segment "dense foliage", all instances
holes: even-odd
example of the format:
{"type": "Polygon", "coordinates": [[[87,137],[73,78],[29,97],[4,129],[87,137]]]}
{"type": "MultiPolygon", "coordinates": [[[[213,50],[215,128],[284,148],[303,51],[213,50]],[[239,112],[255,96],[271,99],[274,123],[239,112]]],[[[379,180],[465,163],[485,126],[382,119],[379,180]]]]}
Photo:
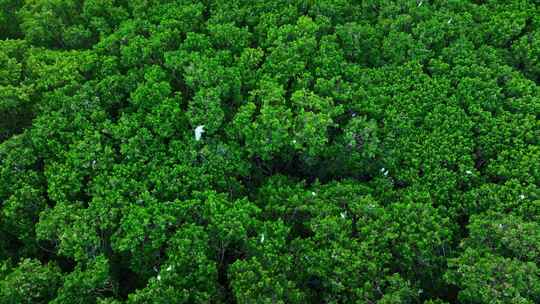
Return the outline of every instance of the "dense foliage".
{"type": "Polygon", "coordinates": [[[0,0],[0,304],[23,303],[384,303],[502,303],[527,304],[540,303],[540,4],[538,0],[356,0],[203,0],[0,0]]]}

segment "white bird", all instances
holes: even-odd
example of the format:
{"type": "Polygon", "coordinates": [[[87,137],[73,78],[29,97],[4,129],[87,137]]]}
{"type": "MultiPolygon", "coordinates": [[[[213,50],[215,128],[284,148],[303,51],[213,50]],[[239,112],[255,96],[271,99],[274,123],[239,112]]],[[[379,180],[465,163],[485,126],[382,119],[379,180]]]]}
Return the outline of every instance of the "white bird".
{"type": "Polygon", "coordinates": [[[467,169],[466,174],[471,175],[472,173],[472,171],[468,170],[467,169]]]}
{"type": "Polygon", "coordinates": [[[345,219],[346,217],[346,213],[345,212],[341,212],[341,214],[340,212],[341,218],[345,219]]]}
{"type": "Polygon", "coordinates": [[[262,234],[261,235],[260,242],[263,243],[265,239],[265,237],[264,233],[262,234]]]}
{"type": "Polygon", "coordinates": [[[522,194],[518,197],[521,199],[525,199],[525,195],[522,194]]]}
{"type": "Polygon", "coordinates": [[[172,266],[167,266],[169,267],[165,270],[170,271],[172,270],[172,266]]]}
{"type": "Polygon", "coordinates": [[[194,133],[195,131],[195,137],[196,141],[199,141],[200,140],[202,135],[205,131],[204,130],[204,125],[200,125],[196,127],[194,133]]]}
{"type": "Polygon", "coordinates": [[[312,196],[316,196],[316,192],[311,192],[312,196]]]}
{"type": "Polygon", "coordinates": [[[161,280],[161,276],[159,274],[157,277],[158,282],[159,281],[161,280]]]}
{"type": "Polygon", "coordinates": [[[422,6],[423,2],[424,1],[421,1],[418,3],[418,7],[422,6]]]}

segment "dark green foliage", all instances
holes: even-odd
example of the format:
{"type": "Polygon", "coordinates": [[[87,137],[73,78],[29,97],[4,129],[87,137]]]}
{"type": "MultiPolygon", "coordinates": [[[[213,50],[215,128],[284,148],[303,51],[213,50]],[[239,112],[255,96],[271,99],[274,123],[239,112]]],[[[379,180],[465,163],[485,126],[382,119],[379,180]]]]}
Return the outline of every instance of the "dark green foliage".
{"type": "Polygon", "coordinates": [[[0,0],[0,39],[10,39],[17,38],[21,36],[20,23],[20,17],[17,13],[22,6],[25,0],[0,0]]]}
{"type": "Polygon", "coordinates": [[[540,303],[540,6],[535,0],[487,1],[451,0],[287,1],[97,0],[0,0],[0,304],[31,303],[71,304],[170,303],[477,303],[540,303]]]}
{"type": "MultiPolygon", "coordinates": [[[[10,273],[4,276],[0,275],[1,280],[0,285],[0,303],[4,304],[19,303],[47,303],[56,297],[59,286],[61,286],[63,279],[59,268],[51,264],[43,265],[38,261],[33,259],[23,259],[17,266],[10,269],[10,273]]],[[[3,263],[1,271],[5,271],[8,265],[3,263]]]]}

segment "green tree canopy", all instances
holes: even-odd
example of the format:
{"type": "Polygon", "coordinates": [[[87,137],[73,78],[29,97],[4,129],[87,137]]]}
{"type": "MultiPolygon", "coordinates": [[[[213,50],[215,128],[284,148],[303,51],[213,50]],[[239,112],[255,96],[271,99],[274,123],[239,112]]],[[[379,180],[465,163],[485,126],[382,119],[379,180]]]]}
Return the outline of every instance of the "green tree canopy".
{"type": "Polygon", "coordinates": [[[377,0],[357,1],[335,0],[211,0],[0,0],[0,304],[33,303],[84,303],[107,304],[136,303],[408,303],[415,304],[476,303],[540,303],[540,2],[535,0],[377,0]]]}

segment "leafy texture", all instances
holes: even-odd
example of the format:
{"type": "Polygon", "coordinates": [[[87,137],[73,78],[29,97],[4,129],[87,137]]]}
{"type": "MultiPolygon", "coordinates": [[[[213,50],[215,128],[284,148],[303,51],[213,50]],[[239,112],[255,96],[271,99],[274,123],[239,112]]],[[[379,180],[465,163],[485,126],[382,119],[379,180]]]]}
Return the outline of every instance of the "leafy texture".
{"type": "Polygon", "coordinates": [[[245,303],[420,303],[531,304],[540,302],[540,2],[533,0],[446,1],[434,0],[347,0],[203,1],[181,0],[0,0],[0,304],[29,303],[245,303]]]}

